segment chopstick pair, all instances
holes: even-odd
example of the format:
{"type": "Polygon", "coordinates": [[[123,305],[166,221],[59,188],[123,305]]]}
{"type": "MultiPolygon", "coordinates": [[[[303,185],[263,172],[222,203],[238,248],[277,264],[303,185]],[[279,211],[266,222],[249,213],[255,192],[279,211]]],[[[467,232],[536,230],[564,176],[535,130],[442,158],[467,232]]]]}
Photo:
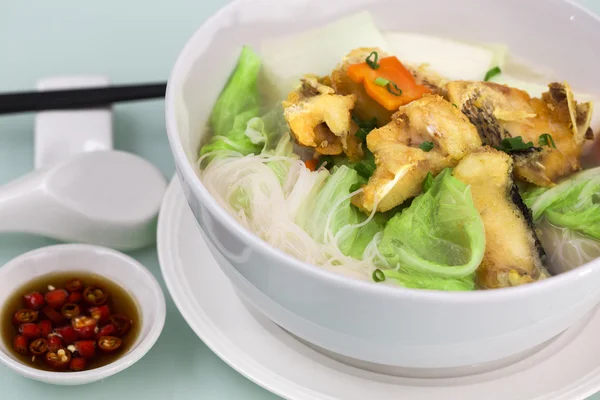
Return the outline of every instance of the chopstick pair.
{"type": "Polygon", "coordinates": [[[130,85],[115,85],[106,87],[26,92],[20,92],[0,94],[0,114],[4,114],[39,111],[95,108],[108,106],[114,103],[159,98],[164,98],[166,89],[166,82],[130,85]]]}

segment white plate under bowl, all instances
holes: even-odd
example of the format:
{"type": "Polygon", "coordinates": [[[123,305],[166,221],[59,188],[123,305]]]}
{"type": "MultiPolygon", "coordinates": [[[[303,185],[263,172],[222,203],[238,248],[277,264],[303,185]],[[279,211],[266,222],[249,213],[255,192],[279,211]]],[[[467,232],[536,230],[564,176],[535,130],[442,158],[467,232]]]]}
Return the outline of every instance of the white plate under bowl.
{"type": "Polygon", "coordinates": [[[382,399],[421,399],[501,400],[540,399],[565,400],[584,399],[600,389],[600,313],[597,309],[538,352],[520,361],[489,372],[455,378],[426,379],[397,377],[362,370],[331,359],[300,342],[260,313],[241,300],[213,257],[184,197],[178,180],[174,179],[170,184],[161,209],[158,226],[158,254],[163,276],[174,301],[187,322],[200,338],[221,358],[237,371],[268,390],[288,399],[342,399],[347,400],[382,399]]]}

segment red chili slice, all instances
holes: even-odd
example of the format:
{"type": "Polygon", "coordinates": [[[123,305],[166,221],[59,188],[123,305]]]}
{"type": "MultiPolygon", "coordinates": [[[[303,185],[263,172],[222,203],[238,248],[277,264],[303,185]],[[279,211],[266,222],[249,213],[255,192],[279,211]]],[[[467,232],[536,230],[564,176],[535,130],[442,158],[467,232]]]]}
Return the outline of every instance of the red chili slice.
{"type": "Polygon", "coordinates": [[[116,336],[122,336],[126,334],[129,330],[131,326],[131,320],[125,316],[121,314],[115,314],[108,318],[108,323],[114,325],[116,329],[116,336]]]}
{"type": "Polygon", "coordinates": [[[64,319],[63,315],[55,310],[48,306],[46,306],[42,309],[42,313],[50,320],[56,325],[61,323],[65,320],[64,319]]]}
{"type": "Polygon", "coordinates": [[[26,308],[33,309],[39,309],[45,305],[45,300],[43,295],[39,292],[33,292],[28,294],[24,295],[23,300],[24,303],[26,308]]]}
{"type": "Polygon", "coordinates": [[[102,351],[107,352],[112,352],[118,349],[122,345],[122,341],[119,337],[113,336],[103,336],[99,338],[98,342],[98,346],[102,351]]]}
{"type": "Polygon", "coordinates": [[[79,291],[83,288],[83,284],[81,280],[76,278],[74,278],[66,282],[65,287],[66,290],[71,293],[74,292],[79,291]]]}
{"type": "Polygon", "coordinates": [[[47,337],[51,333],[53,329],[52,324],[50,320],[43,320],[38,323],[38,326],[40,330],[41,337],[47,337]]]}
{"type": "Polygon", "coordinates": [[[116,329],[114,325],[112,324],[108,324],[104,326],[103,326],[96,335],[96,339],[98,339],[103,336],[114,336],[116,333],[116,329]]]}
{"type": "Polygon", "coordinates": [[[37,324],[33,323],[26,323],[19,325],[18,329],[20,334],[31,340],[31,339],[35,339],[41,336],[41,332],[39,327],[37,324]]]}
{"type": "Polygon", "coordinates": [[[70,363],[71,359],[71,354],[68,350],[64,348],[60,348],[55,352],[47,351],[45,358],[46,362],[48,365],[56,370],[62,370],[67,368],[70,363]]]}
{"type": "Polygon", "coordinates": [[[13,319],[13,323],[17,325],[24,323],[26,323],[35,322],[38,318],[39,312],[32,309],[20,309],[14,314],[13,319]]]}
{"type": "Polygon", "coordinates": [[[86,365],[86,361],[84,358],[80,357],[75,357],[77,358],[72,358],[69,365],[69,369],[73,371],[82,371],[85,369],[86,365]]]}
{"type": "Polygon", "coordinates": [[[78,341],[74,343],[77,352],[81,357],[89,359],[89,358],[93,358],[95,355],[96,342],[92,340],[81,340],[83,341],[78,341]]]}
{"type": "Polygon", "coordinates": [[[101,306],[92,307],[88,310],[90,314],[90,315],[100,323],[104,322],[109,317],[111,313],[110,309],[108,305],[103,305],[101,306]]]}
{"type": "Polygon", "coordinates": [[[57,289],[46,293],[45,298],[46,302],[51,308],[56,309],[61,309],[62,305],[66,303],[68,296],[68,292],[63,289],[57,289]]]}
{"type": "Polygon", "coordinates": [[[83,296],[81,292],[80,291],[76,291],[71,293],[70,293],[67,300],[68,303],[72,303],[76,304],[80,302],[81,302],[83,296]]]}
{"type": "Polygon", "coordinates": [[[41,355],[47,352],[48,350],[48,343],[46,339],[42,338],[39,338],[34,340],[34,341],[30,343],[29,348],[30,352],[34,355],[41,355]]]}
{"type": "Polygon", "coordinates": [[[97,321],[93,318],[88,317],[84,316],[74,317],[71,321],[72,326],[78,334],[79,338],[84,339],[93,339],[96,333],[95,330],[97,326],[97,321]]]}
{"type": "Polygon", "coordinates": [[[73,343],[79,339],[79,337],[77,333],[73,327],[71,326],[64,326],[55,329],[56,333],[58,333],[66,344],[70,344],[73,343]]]}
{"type": "Polygon", "coordinates": [[[16,352],[23,355],[27,355],[28,353],[28,340],[25,336],[21,335],[17,335],[13,340],[13,347],[16,352]]]}
{"type": "Polygon", "coordinates": [[[67,303],[63,305],[61,309],[61,313],[64,317],[68,319],[72,319],[80,315],[80,309],[78,305],[73,303],[67,303]]]}
{"type": "Polygon", "coordinates": [[[83,297],[84,301],[91,305],[95,305],[96,306],[104,304],[108,299],[108,292],[99,285],[94,284],[86,288],[83,293],[83,297]]]}
{"type": "Polygon", "coordinates": [[[54,334],[50,334],[52,335],[49,335],[47,340],[48,344],[48,351],[55,352],[59,349],[64,347],[64,343],[60,336],[54,334]]]}

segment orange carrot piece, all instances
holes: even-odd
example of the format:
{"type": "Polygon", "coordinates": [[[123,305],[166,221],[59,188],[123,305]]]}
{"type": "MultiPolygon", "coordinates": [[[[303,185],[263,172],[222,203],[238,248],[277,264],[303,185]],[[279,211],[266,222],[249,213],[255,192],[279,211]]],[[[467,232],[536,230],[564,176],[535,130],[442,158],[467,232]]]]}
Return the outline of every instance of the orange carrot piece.
{"type": "Polygon", "coordinates": [[[425,94],[431,92],[427,87],[417,84],[413,76],[396,57],[385,57],[380,60],[378,69],[374,69],[366,62],[349,65],[347,72],[349,78],[358,83],[362,83],[368,95],[385,108],[391,111],[396,110],[401,106],[419,98],[425,94]],[[382,86],[375,81],[390,82],[382,86]]]}
{"type": "Polygon", "coordinates": [[[311,171],[316,171],[318,162],[318,160],[313,158],[314,159],[311,159],[304,161],[306,167],[311,171]]]}

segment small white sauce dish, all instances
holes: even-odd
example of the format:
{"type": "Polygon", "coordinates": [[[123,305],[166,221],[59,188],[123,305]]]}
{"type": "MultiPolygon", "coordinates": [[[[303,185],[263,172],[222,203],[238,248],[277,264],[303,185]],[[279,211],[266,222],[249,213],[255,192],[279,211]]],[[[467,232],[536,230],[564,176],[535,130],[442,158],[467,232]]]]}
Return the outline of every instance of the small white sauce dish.
{"type": "MultiPolygon", "coordinates": [[[[166,307],[163,293],[157,281],[147,269],[134,259],[117,251],[102,247],[82,244],[64,244],[45,247],[28,252],[13,259],[0,268],[0,308],[21,287],[31,280],[52,273],[73,271],[94,273],[112,281],[120,286],[130,294],[137,304],[141,322],[139,333],[133,344],[127,352],[114,362],[98,368],[77,372],[53,372],[40,370],[26,365],[15,358],[9,348],[10,344],[0,340],[0,362],[25,377],[45,383],[60,385],[78,385],[90,383],[107,378],[131,366],[145,355],[153,346],[162,332],[166,315],[166,307]]],[[[1,325],[7,321],[0,321],[1,325]]]]}

